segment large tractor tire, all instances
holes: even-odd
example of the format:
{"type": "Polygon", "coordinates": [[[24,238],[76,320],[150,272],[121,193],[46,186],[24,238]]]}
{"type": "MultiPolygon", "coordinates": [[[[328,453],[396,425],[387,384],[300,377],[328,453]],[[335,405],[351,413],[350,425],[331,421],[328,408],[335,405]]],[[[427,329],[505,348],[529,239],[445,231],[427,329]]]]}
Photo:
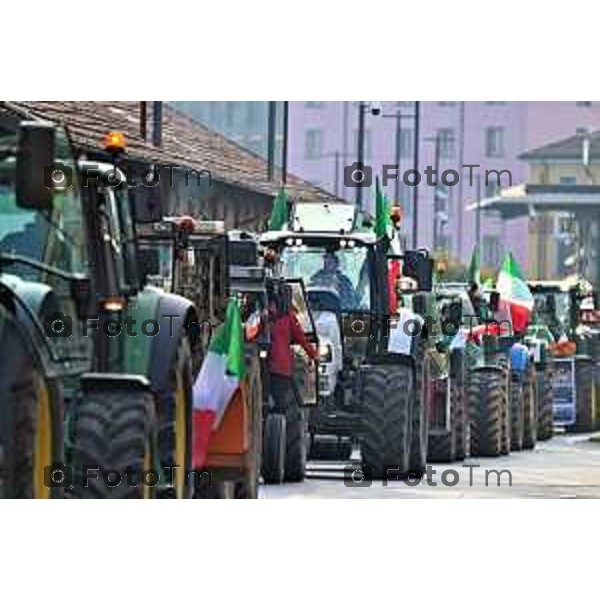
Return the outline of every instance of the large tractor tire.
{"type": "Polygon", "coordinates": [[[404,364],[382,365],[364,367],[362,374],[363,434],[361,438],[361,453],[363,465],[369,470],[375,479],[388,478],[387,468],[392,469],[395,476],[405,476],[409,473],[411,441],[411,407],[414,397],[414,376],[412,367],[404,364]]]}
{"type": "Polygon", "coordinates": [[[0,498],[46,499],[60,497],[62,493],[61,480],[53,482],[48,479],[53,473],[52,467],[54,463],[60,462],[63,456],[63,400],[61,390],[46,379],[17,323],[5,312],[0,314],[1,326],[0,347],[8,349],[10,353],[0,361],[0,428],[4,428],[5,439],[0,439],[0,498]]]}
{"type": "Polygon", "coordinates": [[[536,406],[536,385],[537,381],[531,365],[525,377],[523,389],[523,411],[524,415],[523,438],[523,449],[528,450],[534,449],[537,441],[537,424],[538,420],[536,406]]]}
{"type": "Polygon", "coordinates": [[[69,463],[73,468],[73,487],[65,492],[68,497],[75,498],[132,499],[148,499],[156,496],[158,479],[163,474],[156,471],[157,421],[153,396],[149,392],[129,390],[99,390],[85,394],[74,402],[70,414],[71,424],[69,430],[70,444],[69,463]],[[87,474],[83,472],[83,467],[94,466],[87,474]]]}
{"type": "Polygon", "coordinates": [[[504,369],[493,367],[477,367],[470,373],[468,390],[469,402],[471,437],[471,443],[470,452],[471,456],[494,457],[501,455],[502,445],[502,431],[503,405],[506,401],[506,373],[504,369]]]}
{"type": "Polygon", "coordinates": [[[309,460],[316,460],[344,462],[350,460],[352,452],[352,441],[346,438],[344,439],[332,438],[316,437],[310,442],[309,453],[309,460]]]}
{"type": "Polygon", "coordinates": [[[425,343],[419,340],[420,349],[415,366],[415,398],[412,412],[411,435],[411,446],[409,467],[412,477],[421,477],[425,471],[428,457],[429,431],[429,408],[428,387],[431,377],[431,359],[423,350],[425,343]]]}
{"type": "Polygon", "coordinates": [[[194,479],[187,476],[191,471],[192,415],[192,406],[193,368],[189,340],[181,338],[173,364],[171,367],[167,389],[158,392],[156,405],[158,422],[158,448],[160,463],[163,468],[167,484],[171,492],[168,497],[180,499],[190,498],[193,493],[194,479]]]}
{"type": "Polygon", "coordinates": [[[523,449],[524,429],[524,393],[523,382],[519,376],[515,374],[512,378],[510,388],[510,451],[520,451],[523,449]]]}
{"type": "Polygon", "coordinates": [[[263,446],[261,467],[264,483],[269,484],[280,484],[284,481],[285,469],[286,427],[286,420],[285,415],[278,413],[268,413],[265,419],[263,434],[263,446]]]}
{"type": "Polygon", "coordinates": [[[308,428],[306,411],[301,405],[301,400],[298,396],[297,391],[295,389],[286,412],[286,442],[285,457],[284,482],[300,482],[304,480],[306,473],[306,469],[308,438],[308,428]]]}
{"type": "Polygon", "coordinates": [[[233,496],[237,499],[257,499],[261,469],[262,445],[262,408],[263,396],[261,366],[258,349],[252,346],[246,349],[246,369],[248,376],[248,391],[249,409],[251,417],[251,441],[244,470],[240,481],[235,484],[233,496]]]}
{"type": "Polygon", "coordinates": [[[551,371],[547,368],[536,373],[537,383],[536,389],[537,403],[537,436],[540,441],[550,439],[553,435],[553,400],[552,377],[551,371]]]}
{"type": "Polygon", "coordinates": [[[585,358],[583,359],[576,359],[575,365],[576,369],[576,422],[571,431],[582,432],[588,432],[593,430],[595,425],[594,412],[595,392],[594,394],[595,364],[589,359],[585,358]]]}
{"type": "Polygon", "coordinates": [[[470,439],[470,432],[468,412],[467,407],[466,376],[459,379],[451,378],[451,394],[454,399],[453,414],[453,427],[455,434],[455,460],[463,460],[469,455],[470,439]]]}
{"type": "MultiPolygon", "coordinates": [[[[450,381],[450,396],[447,400],[450,404],[450,422],[448,431],[430,431],[428,445],[428,462],[437,462],[448,463],[455,460],[457,440],[456,439],[456,426],[455,422],[456,416],[456,398],[453,393],[457,391],[450,381]]],[[[447,384],[447,379],[443,381],[447,384]]]]}

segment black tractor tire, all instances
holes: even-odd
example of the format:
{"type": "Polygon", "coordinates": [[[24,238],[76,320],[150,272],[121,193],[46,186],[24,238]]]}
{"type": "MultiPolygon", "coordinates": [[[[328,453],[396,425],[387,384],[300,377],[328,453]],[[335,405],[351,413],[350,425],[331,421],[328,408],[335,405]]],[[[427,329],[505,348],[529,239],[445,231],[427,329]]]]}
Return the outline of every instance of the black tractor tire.
{"type": "Polygon", "coordinates": [[[309,460],[322,461],[328,461],[345,462],[350,460],[352,452],[352,441],[346,438],[342,439],[333,438],[315,437],[312,441],[309,448],[309,460]]]}
{"type": "Polygon", "coordinates": [[[429,416],[428,412],[429,404],[426,397],[427,393],[426,387],[430,381],[430,358],[426,354],[424,350],[426,342],[419,339],[420,348],[415,363],[415,398],[412,412],[411,435],[411,446],[409,468],[412,476],[421,477],[426,468],[428,456],[429,432],[429,416]]]}
{"type": "Polygon", "coordinates": [[[285,459],[284,482],[300,482],[305,479],[308,448],[308,426],[306,410],[301,405],[301,398],[298,397],[298,391],[295,389],[286,411],[286,440],[285,459]]]}
{"type": "Polygon", "coordinates": [[[456,451],[456,443],[455,430],[453,429],[449,432],[441,432],[429,433],[428,450],[428,462],[432,462],[449,463],[455,461],[456,451]]]}
{"type": "Polygon", "coordinates": [[[194,482],[191,477],[185,476],[191,471],[192,423],[192,404],[193,370],[192,357],[188,338],[184,337],[180,340],[174,360],[170,370],[168,385],[167,389],[158,391],[156,395],[156,408],[158,423],[158,450],[160,462],[170,493],[164,497],[178,499],[186,499],[192,496],[194,482]]]}
{"type": "Polygon", "coordinates": [[[387,478],[389,469],[393,469],[395,476],[405,476],[409,473],[411,441],[411,406],[414,400],[414,372],[411,366],[403,364],[396,365],[380,365],[364,367],[361,373],[362,393],[361,404],[363,408],[363,434],[361,438],[361,453],[363,465],[375,479],[387,478]]]}
{"type": "Polygon", "coordinates": [[[536,390],[537,402],[537,413],[538,417],[537,424],[537,428],[538,440],[542,441],[550,439],[553,435],[553,399],[552,374],[549,368],[536,372],[537,382],[536,390]]]}
{"type": "Polygon", "coordinates": [[[454,459],[460,461],[464,460],[469,454],[470,442],[470,428],[468,411],[467,406],[467,396],[464,379],[462,383],[458,380],[452,378],[451,383],[451,393],[454,398],[453,427],[455,434],[455,448],[454,459]]]}
{"type": "Polygon", "coordinates": [[[587,359],[580,360],[576,359],[575,365],[576,369],[576,421],[571,430],[577,432],[588,432],[593,431],[595,425],[594,420],[594,395],[595,365],[591,360],[587,359]]]}
{"type": "MultiPolygon", "coordinates": [[[[53,485],[49,478],[53,471],[49,467],[63,460],[63,398],[61,389],[46,378],[41,367],[32,352],[20,327],[8,313],[4,312],[0,317],[2,321],[0,347],[11,353],[0,361],[0,428],[5,428],[6,439],[0,440],[0,498],[11,499],[45,499],[62,497],[63,488],[53,485]]],[[[6,310],[0,305],[0,311],[6,310]]]]}
{"type": "Polygon", "coordinates": [[[472,370],[469,379],[468,395],[470,416],[471,439],[470,456],[495,457],[501,455],[502,445],[502,431],[503,405],[506,393],[506,372],[502,369],[494,367],[479,367],[472,370]]]}
{"type": "Polygon", "coordinates": [[[523,383],[519,377],[515,375],[512,379],[510,389],[510,422],[511,426],[510,447],[510,451],[520,451],[523,449],[524,431],[524,394],[523,383]]]}
{"type": "MultiPolygon", "coordinates": [[[[505,374],[505,383],[502,406],[502,413],[501,424],[502,428],[501,441],[501,455],[507,455],[510,453],[511,441],[511,413],[510,415],[511,405],[510,401],[512,385],[512,378],[510,370],[508,366],[505,362],[500,362],[501,366],[504,370],[505,374]]],[[[503,355],[499,355],[501,359],[508,358],[503,355]]]]}
{"type": "Polygon", "coordinates": [[[284,481],[285,469],[286,427],[286,420],[285,415],[278,413],[268,413],[265,419],[263,433],[263,446],[261,468],[263,480],[265,484],[280,484],[284,481]]]}
{"type": "Polygon", "coordinates": [[[537,442],[537,424],[538,420],[536,402],[536,387],[537,381],[531,365],[528,370],[524,381],[523,398],[524,425],[523,446],[523,450],[530,450],[534,449],[537,442]]]}
{"type": "MultiPolygon", "coordinates": [[[[147,499],[155,497],[158,483],[155,477],[146,479],[147,486],[142,481],[142,474],[146,471],[152,471],[156,468],[157,424],[153,394],[143,391],[99,390],[82,395],[71,408],[70,441],[72,445],[69,454],[69,462],[73,469],[73,487],[64,493],[68,498],[91,499],[147,499]],[[94,469],[86,475],[82,468],[93,464],[94,469]],[[113,475],[114,471],[121,476],[119,484],[113,475]]],[[[162,475],[154,471],[154,477],[162,475]]]]}

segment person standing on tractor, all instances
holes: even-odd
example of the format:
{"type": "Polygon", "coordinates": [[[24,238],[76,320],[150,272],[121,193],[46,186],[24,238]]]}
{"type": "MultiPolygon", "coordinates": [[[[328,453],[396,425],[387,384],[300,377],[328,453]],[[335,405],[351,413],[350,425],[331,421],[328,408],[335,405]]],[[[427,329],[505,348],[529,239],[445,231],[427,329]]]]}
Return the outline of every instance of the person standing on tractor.
{"type": "Polygon", "coordinates": [[[318,351],[308,340],[293,310],[289,296],[289,289],[285,288],[277,295],[270,298],[268,308],[268,314],[270,338],[270,346],[268,352],[269,385],[271,394],[278,411],[285,412],[293,389],[294,361],[293,345],[297,344],[301,346],[312,361],[318,361],[318,351]]]}

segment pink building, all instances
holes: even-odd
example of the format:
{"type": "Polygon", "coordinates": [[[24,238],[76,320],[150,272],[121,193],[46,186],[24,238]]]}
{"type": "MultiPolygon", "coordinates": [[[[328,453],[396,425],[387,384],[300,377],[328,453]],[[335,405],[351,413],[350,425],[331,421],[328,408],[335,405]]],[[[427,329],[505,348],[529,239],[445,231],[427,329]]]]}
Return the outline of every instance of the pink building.
{"type": "MultiPolygon", "coordinates": [[[[425,167],[435,165],[436,137],[438,141],[440,171],[447,169],[459,170],[460,165],[476,164],[471,173],[481,175],[482,196],[493,195],[497,188],[497,175],[490,173],[485,187],[486,170],[509,171],[500,175],[500,185],[504,187],[524,182],[527,177],[527,166],[516,157],[526,150],[569,135],[583,128],[596,129],[600,127],[600,103],[589,102],[421,102],[419,171],[423,174],[425,167]]],[[[352,200],[355,196],[355,190],[344,185],[344,167],[357,159],[358,102],[290,102],[289,165],[290,171],[333,192],[352,200]]],[[[402,114],[400,136],[400,172],[413,168],[413,102],[382,102],[382,116],[366,115],[365,162],[379,173],[383,164],[395,164],[397,119],[386,115],[402,114]]],[[[449,188],[447,204],[446,248],[466,262],[476,241],[476,218],[474,213],[465,211],[464,206],[477,197],[476,178],[470,186],[469,169],[462,169],[462,183],[449,188]]],[[[527,267],[527,219],[504,224],[499,218],[481,215],[482,253],[484,264],[496,268],[506,249],[512,249],[523,266],[527,267]]],[[[434,239],[434,188],[422,182],[419,187],[419,245],[432,247],[434,239]]],[[[412,190],[401,184],[398,195],[406,210],[405,227],[409,233],[412,229],[412,190]]],[[[363,194],[367,208],[374,196],[374,186],[363,194]]],[[[387,197],[396,198],[395,184],[391,181],[386,188],[387,197]]]]}

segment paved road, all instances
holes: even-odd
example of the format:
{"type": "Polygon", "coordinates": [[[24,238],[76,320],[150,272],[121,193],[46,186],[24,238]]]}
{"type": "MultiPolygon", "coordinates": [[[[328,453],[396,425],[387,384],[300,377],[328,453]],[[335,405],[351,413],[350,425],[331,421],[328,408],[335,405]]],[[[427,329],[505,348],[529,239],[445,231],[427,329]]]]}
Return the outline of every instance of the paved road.
{"type": "MultiPolygon", "coordinates": [[[[309,478],[304,483],[275,486],[262,486],[260,494],[262,498],[419,498],[600,498],[600,442],[589,442],[589,435],[560,435],[547,442],[539,443],[534,451],[514,453],[507,457],[468,459],[462,463],[446,464],[432,464],[429,473],[419,484],[411,486],[402,481],[390,481],[387,486],[375,481],[368,487],[347,487],[344,483],[341,464],[327,463],[325,467],[333,470],[322,474],[322,478],[309,478]],[[507,472],[500,473],[500,486],[497,473],[508,469],[512,477],[512,486],[507,472]],[[443,485],[443,479],[449,484],[455,481],[457,485],[443,485]]],[[[317,464],[312,462],[310,474],[315,475],[317,464]]],[[[319,463],[322,470],[325,463],[319,463]]]]}

